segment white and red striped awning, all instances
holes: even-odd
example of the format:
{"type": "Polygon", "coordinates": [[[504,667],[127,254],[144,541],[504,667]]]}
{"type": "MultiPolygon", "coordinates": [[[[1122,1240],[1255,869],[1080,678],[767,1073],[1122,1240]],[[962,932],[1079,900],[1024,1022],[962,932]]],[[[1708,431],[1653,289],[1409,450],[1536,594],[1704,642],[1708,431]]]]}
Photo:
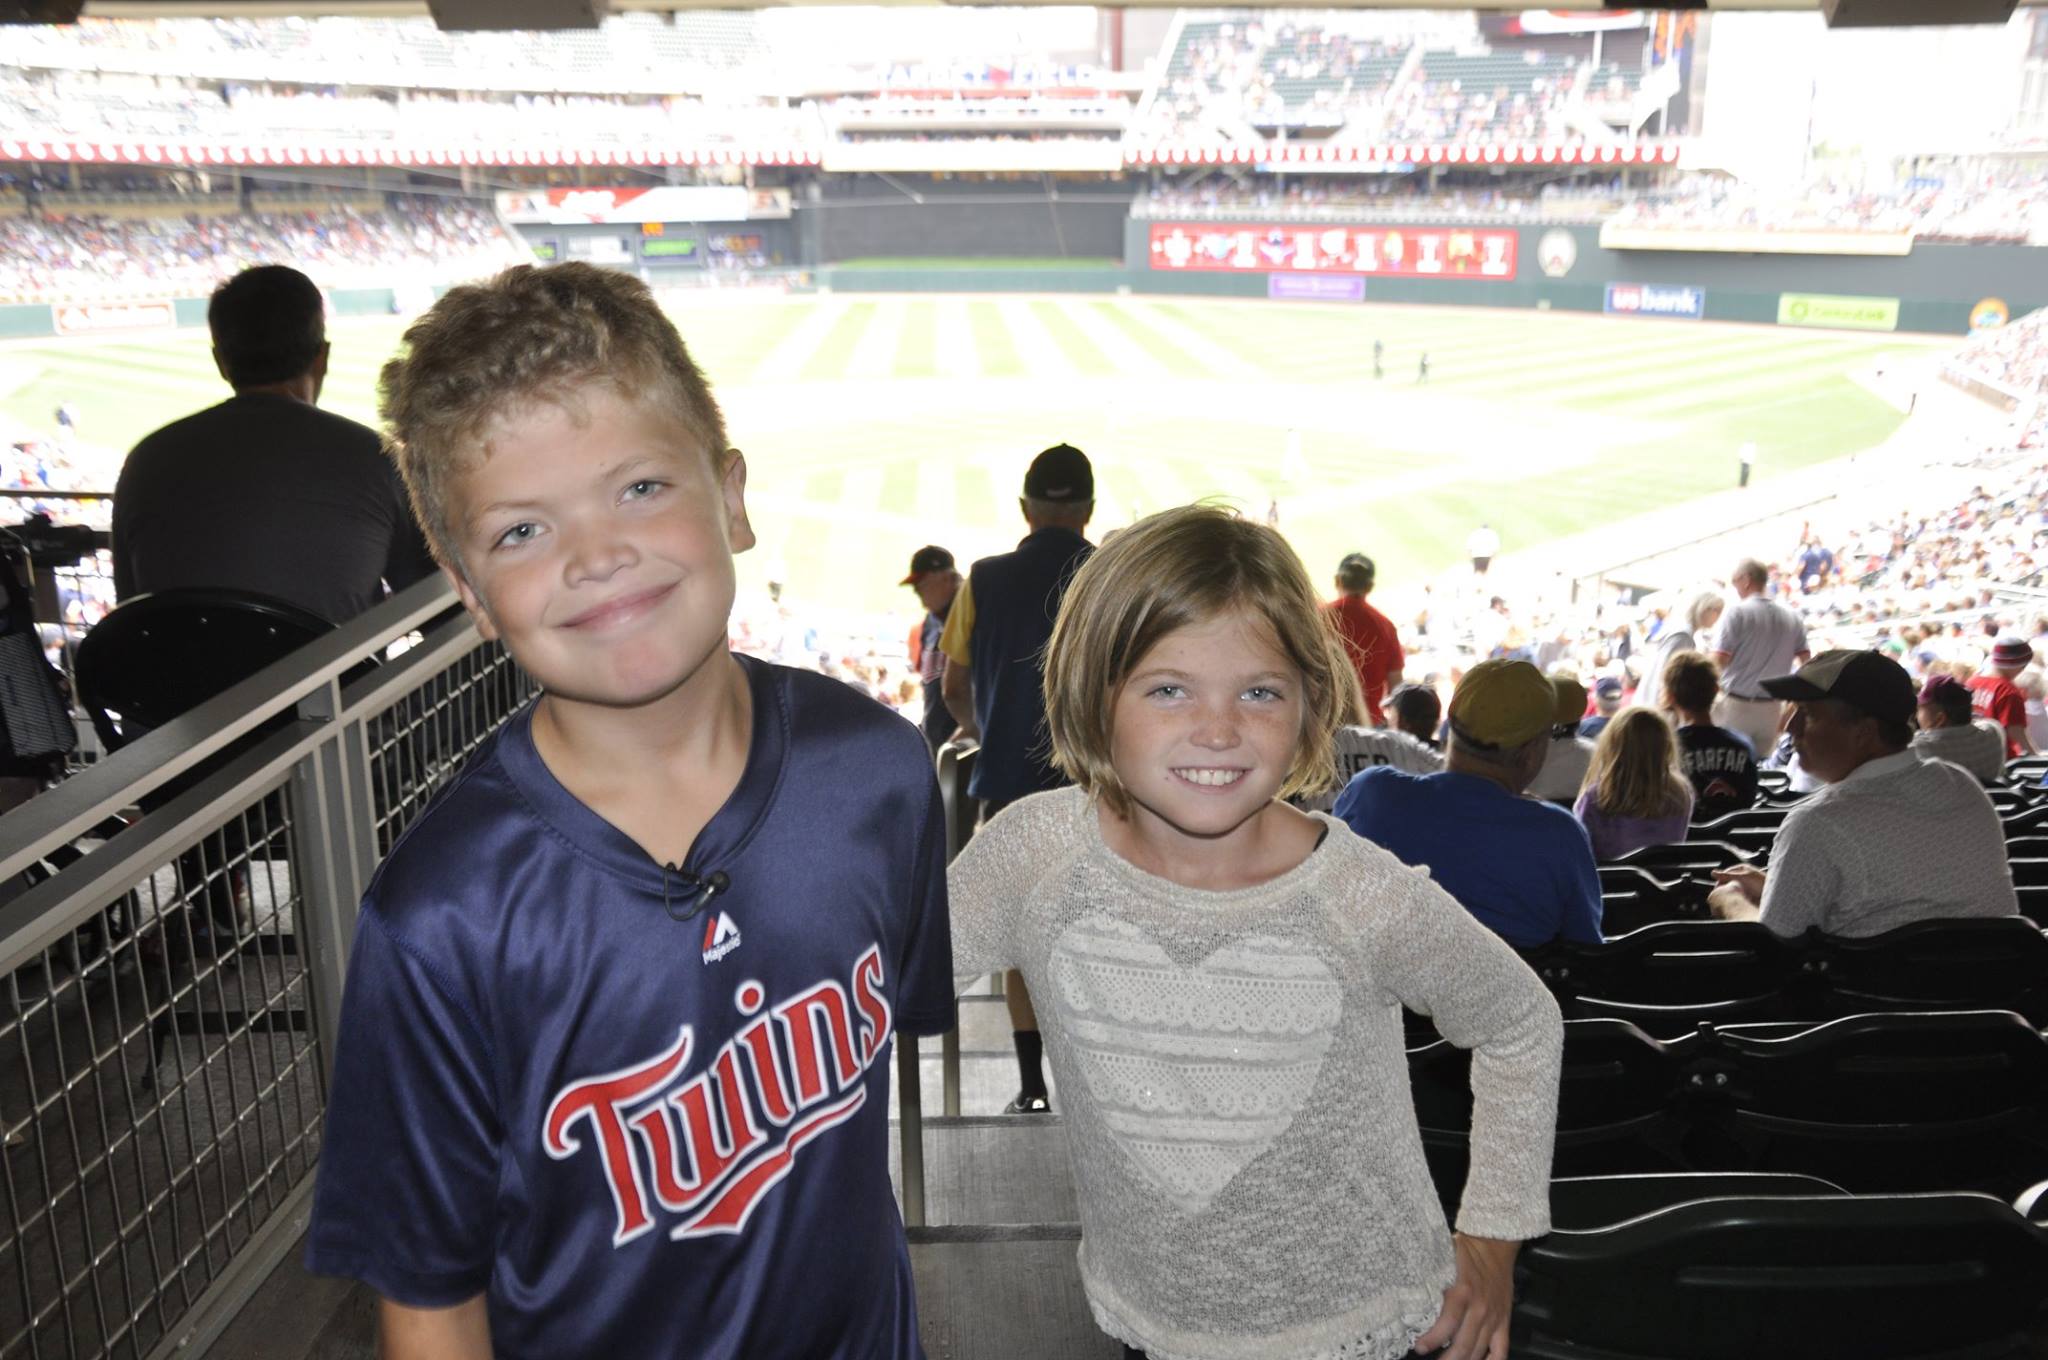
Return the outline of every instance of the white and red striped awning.
{"type": "Polygon", "coordinates": [[[587,147],[366,145],[319,144],[298,140],[175,142],[138,140],[45,140],[0,136],[0,161],[75,162],[215,166],[363,166],[432,167],[534,165],[763,165],[804,166],[820,164],[823,150],[792,145],[587,147]]]}
{"type": "Polygon", "coordinates": [[[1392,143],[1365,145],[1336,145],[1296,142],[1274,145],[1220,144],[1188,145],[1164,143],[1128,149],[1126,163],[1140,165],[1195,165],[1268,164],[1337,167],[1350,166],[1437,165],[1531,167],[1572,165],[1667,166],[1678,164],[1681,150],[1677,142],[1619,144],[1505,142],[1477,144],[1392,143]]]}
{"type": "MultiPolygon", "coordinates": [[[[222,166],[502,166],[521,165],[648,166],[681,165],[817,166],[823,162],[823,148],[792,145],[578,147],[321,144],[295,140],[208,142],[49,140],[0,136],[0,160],[222,166]]],[[[1123,159],[1130,165],[1199,165],[1262,164],[1369,168],[1399,165],[1522,166],[1673,166],[1680,161],[1678,142],[1619,144],[1509,142],[1478,144],[1401,143],[1333,145],[1297,142],[1259,146],[1243,144],[1159,144],[1127,147],[1123,159]]]]}

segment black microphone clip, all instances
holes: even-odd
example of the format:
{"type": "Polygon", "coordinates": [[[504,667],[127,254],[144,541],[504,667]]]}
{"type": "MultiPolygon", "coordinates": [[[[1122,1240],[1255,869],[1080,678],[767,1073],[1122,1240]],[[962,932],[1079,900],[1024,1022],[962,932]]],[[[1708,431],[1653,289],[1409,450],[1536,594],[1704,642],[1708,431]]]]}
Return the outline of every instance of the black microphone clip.
{"type": "Polygon", "coordinates": [[[720,870],[701,876],[691,871],[677,869],[669,865],[664,865],[663,898],[664,909],[671,919],[680,922],[688,922],[717,895],[728,890],[730,883],[728,875],[720,870]],[[672,900],[670,892],[670,877],[672,873],[681,881],[682,895],[672,900]]]}

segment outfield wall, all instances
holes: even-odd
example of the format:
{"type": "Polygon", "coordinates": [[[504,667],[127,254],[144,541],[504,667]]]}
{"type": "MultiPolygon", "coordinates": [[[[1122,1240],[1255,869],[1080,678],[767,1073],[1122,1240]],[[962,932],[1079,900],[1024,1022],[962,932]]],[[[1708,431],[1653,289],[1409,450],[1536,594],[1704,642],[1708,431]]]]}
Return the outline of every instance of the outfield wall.
{"type": "Polygon", "coordinates": [[[1538,308],[1771,324],[1843,325],[1847,328],[1965,334],[1980,303],[1999,300],[2012,317],[2048,304],[2048,247],[1916,243],[1904,257],[1607,249],[1596,226],[1493,227],[1439,222],[1268,224],[1133,219],[1125,227],[1125,258],[1132,290],[1268,297],[1274,275],[1311,276],[1334,295],[1341,280],[1362,279],[1368,300],[1419,304],[1538,308]],[[1372,237],[1378,262],[1394,272],[1259,267],[1272,258],[1301,258],[1290,237],[1338,232],[1372,237]],[[1383,255],[1389,236],[1401,234],[1404,257],[1391,263],[1383,255]],[[1449,250],[1460,253],[1465,273],[1453,277],[1449,250]],[[1446,243],[1462,235],[1464,250],[1446,243]],[[1417,255],[1418,242],[1434,253],[1417,255]]]}

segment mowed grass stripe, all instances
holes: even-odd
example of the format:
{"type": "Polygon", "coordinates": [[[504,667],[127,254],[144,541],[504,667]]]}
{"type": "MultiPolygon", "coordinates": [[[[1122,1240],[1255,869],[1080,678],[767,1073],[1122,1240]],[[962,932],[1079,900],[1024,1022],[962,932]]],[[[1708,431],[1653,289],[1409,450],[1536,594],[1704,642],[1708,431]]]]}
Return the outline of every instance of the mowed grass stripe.
{"type": "Polygon", "coordinates": [[[868,300],[849,304],[800,368],[798,377],[803,380],[830,380],[844,377],[855,350],[867,333],[876,311],[876,304],[868,300]]]}
{"type": "Polygon", "coordinates": [[[1097,313],[1127,336],[1140,348],[1174,376],[1196,378],[1217,376],[1212,370],[1144,321],[1139,315],[1114,303],[1100,302],[1093,305],[1097,313]]]}
{"type": "Polygon", "coordinates": [[[1078,326],[1068,310],[1071,304],[1057,301],[1037,300],[1030,304],[1031,312],[1068,361],[1080,373],[1093,376],[1109,376],[1117,370],[1104,353],[1078,326]]]}
{"type": "Polygon", "coordinates": [[[1023,377],[1026,371],[997,306],[994,302],[976,301],[968,304],[968,320],[982,374],[993,377],[1023,377]]]}
{"type": "Polygon", "coordinates": [[[1624,408],[1652,402],[1662,410],[1673,410],[1673,396],[1681,403],[1703,399],[1709,409],[1716,403],[1716,388],[1747,389],[1754,387],[1779,387],[1816,371],[1835,373],[1860,366],[1860,357],[1849,354],[1811,354],[1780,344],[1760,344],[1737,354],[1697,360],[1690,350],[1660,350],[1631,365],[1613,365],[1602,375],[1554,385],[1545,391],[1552,401],[1567,401],[1578,407],[1589,401],[1624,408]]]}
{"type": "MultiPolygon", "coordinates": [[[[1842,376],[1844,358],[1830,355],[1799,358],[1782,350],[1750,360],[1738,367],[1726,366],[1695,372],[1683,364],[1672,369],[1662,390],[1644,391],[1637,381],[1604,393],[1569,391],[1560,394],[1557,400],[1614,412],[1641,410],[1664,420],[1714,412],[1735,403],[1762,401],[1793,390],[1810,391],[1816,379],[1842,376]]],[[[1863,366],[1851,361],[1852,369],[1863,366]]]]}
{"type": "Polygon", "coordinates": [[[812,309],[808,306],[783,304],[770,307],[739,309],[729,307],[690,318],[691,324],[681,332],[693,359],[716,384],[724,382],[736,383],[752,379],[768,355],[800,326],[812,309]]]}
{"type": "Polygon", "coordinates": [[[936,314],[929,300],[917,299],[907,302],[895,360],[895,370],[898,376],[906,378],[927,378],[937,376],[939,372],[936,359],[936,314]]]}

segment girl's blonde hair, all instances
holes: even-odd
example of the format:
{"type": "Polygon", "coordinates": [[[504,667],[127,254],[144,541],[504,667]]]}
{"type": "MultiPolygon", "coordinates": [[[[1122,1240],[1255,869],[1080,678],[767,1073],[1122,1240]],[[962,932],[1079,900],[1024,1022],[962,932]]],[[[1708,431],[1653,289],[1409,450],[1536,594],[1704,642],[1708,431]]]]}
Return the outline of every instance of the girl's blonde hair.
{"type": "Polygon", "coordinates": [[[1298,557],[1276,531],[1221,507],[1195,505],[1154,514],[1109,538],[1079,569],[1061,603],[1046,655],[1044,690],[1053,765],[1118,816],[1129,816],[1133,802],[1112,767],[1112,716],[1117,692],[1151,649],[1172,632],[1237,609],[1263,624],[1273,644],[1302,676],[1303,728],[1280,796],[1320,793],[1336,783],[1334,739],[1338,726],[1362,721],[1363,705],[1356,673],[1298,557]]]}
{"type": "Polygon", "coordinates": [[[1677,738],[1670,722],[1661,712],[1645,707],[1632,707],[1617,715],[1600,734],[1582,787],[1594,788],[1599,809],[1608,816],[1652,818],[1667,815],[1688,800],[1691,786],[1680,766],[1677,738]]]}

